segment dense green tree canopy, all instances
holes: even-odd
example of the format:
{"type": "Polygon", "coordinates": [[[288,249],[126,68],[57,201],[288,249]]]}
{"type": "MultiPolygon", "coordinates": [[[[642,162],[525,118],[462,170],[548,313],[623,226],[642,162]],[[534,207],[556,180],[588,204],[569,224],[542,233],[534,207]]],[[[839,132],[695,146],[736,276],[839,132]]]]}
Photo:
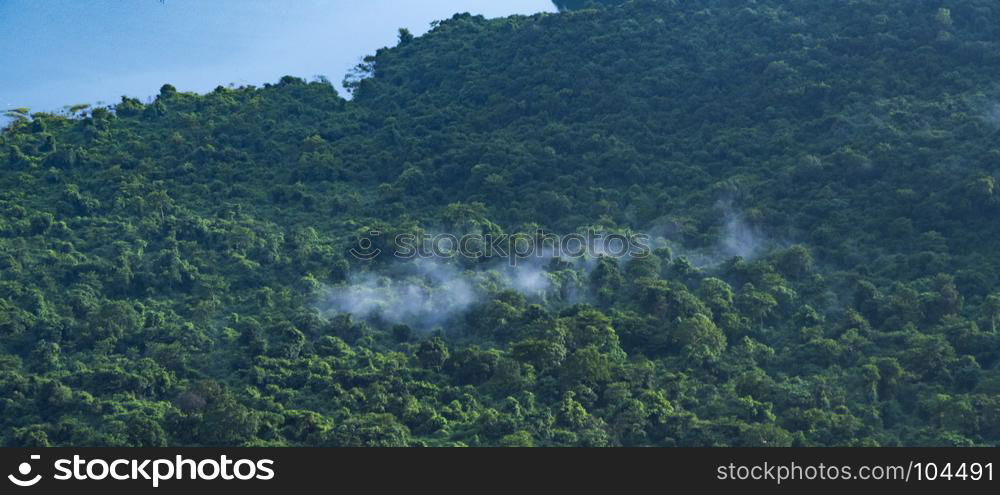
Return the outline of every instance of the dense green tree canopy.
{"type": "Polygon", "coordinates": [[[615,5],[623,3],[628,0],[553,0],[553,3],[561,10],[566,10],[577,9],[594,6],[595,7],[610,5],[615,5]]]}
{"type": "Polygon", "coordinates": [[[1000,223],[1000,144],[1000,7],[992,0],[815,2],[811,0],[633,0],[616,7],[490,20],[463,13],[368,57],[347,79],[354,98],[344,100],[328,82],[287,77],[263,87],[220,88],[201,96],[167,86],[149,103],[126,97],[119,104],[60,115],[18,111],[0,138],[0,444],[8,446],[314,445],[319,446],[482,445],[522,446],[995,445],[1000,441],[1000,223]],[[651,233],[651,257],[529,260],[515,269],[488,259],[448,259],[425,264],[350,255],[359,237],[378,230],[370,247],[391,254],[395,235],[429,232],[534,234],[538,227],[553,232],[651,233]]]}

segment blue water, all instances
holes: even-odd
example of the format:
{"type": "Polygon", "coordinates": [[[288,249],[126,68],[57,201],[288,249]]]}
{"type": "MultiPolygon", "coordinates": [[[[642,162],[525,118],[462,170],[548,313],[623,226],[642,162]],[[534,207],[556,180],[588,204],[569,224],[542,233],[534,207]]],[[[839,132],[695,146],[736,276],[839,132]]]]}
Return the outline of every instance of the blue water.
{"type": "Polygon", "coordinates": [[[27,106],[33,111],[56,111],[75,103],[112,104],[125,95],[145,100],[167,82],[184,91],[207,92],[220,85],[273,83],[286,74],[310,79],[321,74],[338,84],[360,58],[384,46],[394,45],[399,27],[406,27],[416,34],[425,33],[431,21],[450,17],[458,11],[494,17],[555,10],[549,0],[163,0],[0,0],[0,110],[27,106]]]}

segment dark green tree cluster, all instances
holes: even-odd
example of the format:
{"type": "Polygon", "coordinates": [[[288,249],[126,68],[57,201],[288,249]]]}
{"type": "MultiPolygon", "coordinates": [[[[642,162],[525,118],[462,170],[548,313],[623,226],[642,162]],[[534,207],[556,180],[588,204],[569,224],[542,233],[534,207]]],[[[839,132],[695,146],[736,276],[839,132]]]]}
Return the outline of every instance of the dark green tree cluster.
{"type": "Polygon", "coordinates": [[[593,7],[598,7],[610,5],[617,5],[623,3],[628,0],[553,0],[553,2],[560,11],[593,7]]]}
{"type": "Polygon", "coordinates": [[[345,101],[328,82],[287,77],[263,87],[225,88],[197,96],[167,85],[148,103],[129,98],[110,108],[77,108],[71,116],[16,111],[0,138],[0,444],[7,446],[313,445],[318,446],[619,446],[996,445],[1000,440],[1000,223],[1000,92],[1000,5],[988,0],[815,2],[810,0],[632,0],[617,7],[495,19],[458,14],[419,38],[401,31],[399,45],[369,56],[347,80],[353,98],[345,101]],[[360,234],[379,230],[374,246],[391,253],[396,233],[534,233],[538,227],[551,232],[660,232],[673,242],[642,259],[545,260],[546,290],[524,294],[504,285],[495,260],[451,260],[457,272],[477,274],[474,305],[437,328],[316,310],[326,287],[372,276],[392,277],[401,262],[386,254],[366,262],[348,254],[360,234]],[[749,241],[770,240],[741,258],[726,250],[735,217],[753,229],[749,241]]]}

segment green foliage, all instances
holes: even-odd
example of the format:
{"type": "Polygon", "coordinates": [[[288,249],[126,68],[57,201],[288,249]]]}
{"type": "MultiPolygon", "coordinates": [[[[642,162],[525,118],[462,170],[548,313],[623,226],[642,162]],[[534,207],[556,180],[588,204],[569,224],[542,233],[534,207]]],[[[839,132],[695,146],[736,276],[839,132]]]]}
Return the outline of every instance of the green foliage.
{"type": "Polygon", "coordinates": [[[628,0],[553,0],[553,2],[559,10],[569,10],[585,8],[593,8],[610,5],[615,5],[623,3],[628,0]]]}
{"type": "Polygon", "coordinates": [[[625,2],[556,2],[564,13],[491,20],[464,14],[442,22],[422,37],[400,30],[398,46],[370,55],[347,79],[353,100],[342,99],[328,82],[287,77],[263,87],[223,88],[199,96],[165,85],[150,104],[126,97],[112,108],[73,107],[67,116],[15,110],[0,138],[0,444],[7,446],[250,446],[995,445],[1000,441],[1000,255],[997,77],[1000,7],[985,0],[871,2],[636,0],[625,2]],[[493,233],[583,232],[596,227],[605,232],[660,232],[670,239],[644,258],[552,259],[539,268],[548,288],[520,293],[501,284],[502,272],[487,260],[454,260],[455,272],[477,274],[474,300],[463,314],[431,324],[319,311],[326,287],[363,280],[390,281],[402,263],[385,256],[364,262],[348,254],[358,236],[379,230],[373,246],[391,253],[394,234],[430,231],[493,233]]]}

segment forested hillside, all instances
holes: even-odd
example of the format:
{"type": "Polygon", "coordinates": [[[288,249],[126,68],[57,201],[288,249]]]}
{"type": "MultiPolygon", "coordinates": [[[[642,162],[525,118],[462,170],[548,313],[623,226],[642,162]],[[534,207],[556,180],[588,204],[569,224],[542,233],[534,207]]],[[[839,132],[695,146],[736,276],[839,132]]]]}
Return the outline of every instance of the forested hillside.
{"type": "Polygon", "coordinates": [[[5,446],[286,446],[622,446],[997,445],[1000,440],[1000,189],[1000,6],[993,0],[635,0],[576,10],[584,2],[558,1],[562,13],[490,20],[459,14],[417,38],[402,30],[398,45],[368,57],[346,80],[352,99],[341,98],[331,83],[287,77],[266,87],[221,87],[203,96],[167,86],[149,103],[127,97],[111,108],[76,107],[64,115],[18,112],[0,138],[0,442],[5,446]],[[536,233],[538,229],[559,234],[592,231],[650,235],[652,256],[529,260],[514,268],[492,259],[400,260],[392,255],[394,235],[410,233],[536,233]],[[373,231],[381,255],[363,260],[349,251],[373,231]]]}
{"type": "Polygon", "coordinates": [[[552,0],[559,10],[568,10],[586,8],[599,8],[605,6],[622,4],[627,0],[552,0]]]}

